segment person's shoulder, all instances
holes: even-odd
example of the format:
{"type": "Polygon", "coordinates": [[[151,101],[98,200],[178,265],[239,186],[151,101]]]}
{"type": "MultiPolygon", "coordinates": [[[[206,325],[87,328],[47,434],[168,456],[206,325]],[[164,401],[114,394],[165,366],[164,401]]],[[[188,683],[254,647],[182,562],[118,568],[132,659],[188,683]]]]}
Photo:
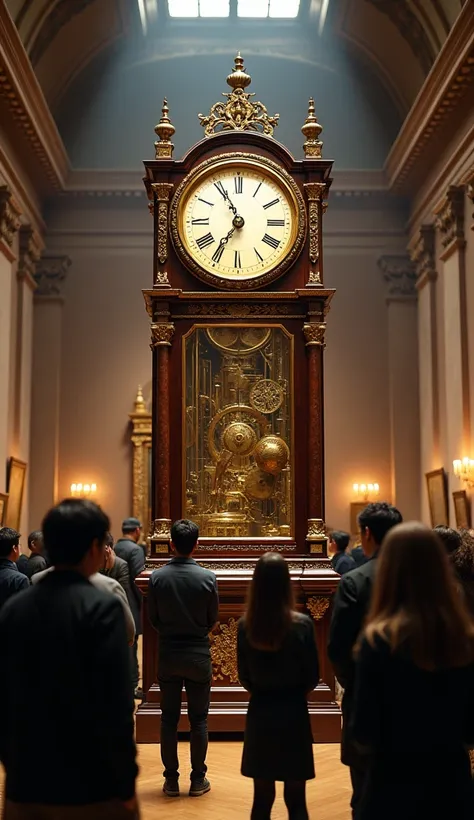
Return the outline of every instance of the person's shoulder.
{"type": "Polygon", "coordinates": [[[118,555],[115,556],[115,561],[117,564],[117,568],[121,569],[123,571],[127,571],[128,573],[128,565],[126,561],[121,557],[118,555]]]}
{"type": "Polygon", "coordinates": [[[98,589],[102,591],[109,592],[114,592],[118,586],[121,587],[118,581],[112,577],[105,575],[101,573],[95,573],[89,577],[90,583],[98,589]]]}
{"type": "Polygon", "coordinates": [[[197,568],[202,577],[214,582],[216,581],[216,577],[215,573],[211,570],[205,567],[201,566],[198,562],[194,561],[193,566],[197,568]]]}
{"type": "Polygon", "coordinates": [[[294,610],[293,615],[293,628],[296,632],[305,634],[309,631],[314,631],[313,621],[309,615],[294,610]]]}

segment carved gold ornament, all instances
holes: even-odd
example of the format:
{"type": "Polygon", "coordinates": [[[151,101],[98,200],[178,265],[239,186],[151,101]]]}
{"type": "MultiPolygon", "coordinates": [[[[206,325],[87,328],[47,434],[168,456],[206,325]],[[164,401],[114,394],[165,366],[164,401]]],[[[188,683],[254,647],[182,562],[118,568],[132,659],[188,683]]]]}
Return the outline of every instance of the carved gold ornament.
{"type": "Polygon", "coordinates": [[[307,285],[310,286],[322,287],[320,273],[317,271],[310,270],[309,273],[308,281],[307,285]]]}
{"type": "Polygon", "coordinates": [[[169,117],[169,110],[166,97],[163,102],[162,112],[162,116],[159,122],[154,129],[160,141],[155,141],[155,159],[171,158],[173,153],[174,147],[171,139],[175,132],[175,128],[172,124],[169,117]]]}
{"type": "Polygon", "coordinates": [[[255,431],[250,425],[243,422],[231,422],[224,430],[222,438],[224,447],[232,453],[239,456],[247,456],[253,451],[257,442],[257,436],[255,431]]]}
{"type": "Polygon", "coordinates": [[[314,99],[310,97],[308,105],[308,114],[305,122],[301,129],[302,132],[306,139],[303,147],[304,149],[305,157],[319,159],[322,155],[322,150],[323,142],[318,139],[322,131],[322,127],[320,123],[318,123],[315,113],[315,106],[314,99]]]}
{"type": "Polygon", "coordinates": [[[163,345],[170,346],[175,328],[174,324],[170,323],[152,323],[151,328],[151,332],[152,340],[150,346],[152,350],[157,347],[163,345]]]}
{"type": "Polygon", "coordinates": [[[170,194],[174,186],[168,183],[152,183],[151,186],[155,194],[158,205],[157,230],[157,255],[159,264],[164,265],[168,257],[168,211],[170,194]]]}
{"type": "Polygon", "coordinates": [[[171,536],[171,523],[172,523],[170,519],[156,519],[153,521],[153,525],[151,534],[151,538],[154,539],[164,538],[169,540],[171,536]]]}
{"type": "Polygon", "coordinates": [[[273,495],[275,488],[275,477],[269,473],[262,470],[255,464],[248,472],[245,478],[244,487],[245,485],[245,493],[252,498],[259,500],[264,500],[268,499],[273,495]]]}
{"type": "Polygon", "coordinates": [[[307,540],[317,538],[326,539],[326,528],[323,520],[319,519],[308,519],[308,525],[307,540]]]}
{"type": "Polygon", "coordinates": [[[236,56],[234,70],[227,78],[227,84],[232,88],[232,92],[224,92],[223,96],[227,98],[227,102],[216,102],[211,108],[208,116],[198,115],[206,137],[210,136],[217,131],[224,130],[234,130],[243,131],[247,130],[258,131],[271,136],[274,129],[278,124],[279,114],[269,115],[265,106],[260,102],[254,102],[250,99],[256,95],[245,90],[251,83],[251,78],[244,68],[244,61],[239,52],[236,56]]]}
{"type": "Polygon", "coordinates": [[[322,198],[327,188],[326,183],[307,183],[304,185],[308,203],[309,244],[309,258],[312,265],[315,265],[319,261],[320,249],[319,212],[322,198]]]}
{"type": "Polygon", "coordinates": [[[278,475],[286,466],[288,462],[290,453],[288,446],[284,440],[275,434],[264,436],[260,439],[254,450],[254,457],[259,468],[265,472],[274,475],[278,475]]]}
{"type": "Polygon", "coordinates": [[[169,288],[170,284],[167,271],[158,271],[156,275],[155,283],[155,287],[160,288],[169,288]]]}
{"type": "Polygon", "coordinates": [[[237,684],[239,681],[238,677],[237,656],[237,645],[238,623],[234,618],[230,618],[227,623],[219,623],[217,626],[217,632],[210,635],[210,641],[211,645],[210,649],[213,668],[213,680],[224,680],[225,677],[232,683],[237,684]]]}
{"type": "Polygon", "coordinates": [[[242,422],[242,417],[249,416],[256,421],[259,426],[260,435],[264,435],[268,426],[268,421],[265,416],[253,408],[242,405],[229,405],[217,413],[213,418],[209,426],[208,435],[208,447],[212,458],[215,463],[219,462],[221,455],[215,440],[217,427],[224,418],[228,415],[238,415],[237,419],[234,418],[233,421],[242,422]]]}
{"type": "Polygon", "coordinates": [[[309,598],[306,604],[307,608],[311,614],[314,620],[322,620],[324,617],[330,606],[330,599],[326,597],[314,596],[309,598]]]}
{"type": "Polygon", "coordinates": [[[325,346],[325,335],[326,323],[311,323],[309,324],[305,324],[303,328],[306,346],[325,346]]]}
{"type": "Polygon", "coordinates": [[[284,399],[284,393],[283,389],[278,383],[271,379],[260,379],[252,388],[250,392],[249,399],[251,406],[262,413],[269,414],[273,413],[281,407],[284,399]]]}

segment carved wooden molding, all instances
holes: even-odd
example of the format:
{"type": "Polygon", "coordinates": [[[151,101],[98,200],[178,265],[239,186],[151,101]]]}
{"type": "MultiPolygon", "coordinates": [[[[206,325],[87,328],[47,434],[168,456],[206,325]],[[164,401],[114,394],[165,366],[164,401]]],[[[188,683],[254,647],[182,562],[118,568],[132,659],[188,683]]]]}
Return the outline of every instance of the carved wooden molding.
{"type": "Polygon", "coordinates": [[[237,643],[238,623],[234,618],[230,618],[227,623],[217,623],[216,632],[212,633],[210,637],[211,645],[211,657],[213,669],[213,680],[224,680],[226,677],[230,682],[235,684],[239,682],[237,663],[237,643]]]}
{"type": "Polygon", "coordinates": [[[442,237],[441,239],[443,247],[448,250],[454,245],[463,244],[465,240],[464,229],[465,203],[465,190],[464,186],[450,186],[441,206],[437,209],[435,226],[441,233],[442,237]]]}
{"type": "Polygon", "coordinates": [[[417,275],[416,286],[419,291],[428,281],[436,281],[437,276],[435,252],[436,240],[436,234],[434,225],[423,225],[420,229],[417,237],[416,242],[412,248],[410,255],[412,261],[417,275]]]}
{"type": "Polygon", "coordinates": [[[41,254],[42,244],[41,239],[37,233],[29,226],[23,226],[20,229],[19,254],[17,276],[19,281],[24,281],[32,290],[36,290],[37,284],[34,275],[36,271],[36,267],[41,254]]]}
{"type": "Polygon", "coordinates": [[[21,210],[12,193],[8,186],[4,185],[0,187],[0,242],[10,261],[13,261],[14,257],[12,249],[14,238],[16,233],[20,227],[20,220],[21,210]]]}

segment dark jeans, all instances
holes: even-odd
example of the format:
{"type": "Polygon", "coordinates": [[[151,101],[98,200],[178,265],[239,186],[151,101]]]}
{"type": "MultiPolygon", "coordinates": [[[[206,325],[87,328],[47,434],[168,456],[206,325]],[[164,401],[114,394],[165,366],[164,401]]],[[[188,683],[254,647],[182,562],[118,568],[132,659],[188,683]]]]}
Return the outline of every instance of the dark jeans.
{"type": "Polygon", "coordinates": [[[205,762],[208,744],[208,735],[207,720],[209,707],[211,679],[212,673],[210,657],[202,656],[189,657],[176,655],[165,657],[161,654],[159,664],[159,682],[161,693],[160,703],[161,709],[161,732],[160,737],[162,762],[164,766],[164,777],[179,777],[179,764],[177,750],[177,729],[180,716],[183,684],[186,691],[190,729],[191,780],[196,780],[203,777],[207,770],[205,762]]]}
{"type": "Polygon", "coordinates": [[[351,766],[350,771],[351,780],[353,792],[351,802],[352,816],[354,820],[359,820],[362,801],[364,794],[366,785],[367,773],[366,769],[362,768],[355,768],[351,766]]]}
{"type": "MultiPolygon", "coordinates": [[[[308,820],[309,817],[306,805],[306,797],[305,793],[306,785],[305,781],[284,781],[284,798],[290,820],[308,820]]],[[[251,820],[270,820],[271,816],[271,811],[275,798],[275,782],[256,779],[254,782],[254,797],[251,815],[251,820]]]]}
{"type": "Polygon", "coordinates": [[[131,678],[132,686],[134,691],[138,687],[139,681],[139,674],[138,651],[138,636],[136,635],[133,645],[130,648],[131,678]]]}

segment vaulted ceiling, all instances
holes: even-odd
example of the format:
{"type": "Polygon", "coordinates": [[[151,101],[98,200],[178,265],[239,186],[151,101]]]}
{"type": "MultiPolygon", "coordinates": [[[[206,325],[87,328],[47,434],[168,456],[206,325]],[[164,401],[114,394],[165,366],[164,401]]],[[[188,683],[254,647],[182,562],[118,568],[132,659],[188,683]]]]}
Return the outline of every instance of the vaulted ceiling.
{"type": "MultiPolygon", "coordinates": [[[[466,0],[330,0],[328,17],[323,35],[341,44],[382,81],[402,117],[408,112],[466,0]]],[[[112,46],[134,41],[136,48],[145,48],[142,35],[137,0],[4,0],[16,25],[51,109],[55,111],[73,81],[94,57],[112,46]]],[[[179,44],[181,39],[189,56],[189,41],[194,37],[197,44],[202,38],[206,21],[196,21],[194,35],[188,22],[180,31],[178,23],[173,30],[173,57],[179,56],[179,44]]],[[[301,0],[300,19],[306,15],[309,22],[318,15],[323,0],[301,0]]],[[[269,22],[266,29],[260,28],[256,49],[270,37],[275,52],[278,56],[278,40],[269,22]]],[[[159,26],[154,34],[157,49],[161,49],[160,32],[159,26]]],[[[285,37],[291,42],[291,28],[285,28],[285,37]]],[[[319,37],[315,26],[313,44],[319,37]]],[[[295,45],[294,58],[300,57],[295,45]]],[[[159,7],[165,5],[163,0],[158,0],[159,7]]]]}

